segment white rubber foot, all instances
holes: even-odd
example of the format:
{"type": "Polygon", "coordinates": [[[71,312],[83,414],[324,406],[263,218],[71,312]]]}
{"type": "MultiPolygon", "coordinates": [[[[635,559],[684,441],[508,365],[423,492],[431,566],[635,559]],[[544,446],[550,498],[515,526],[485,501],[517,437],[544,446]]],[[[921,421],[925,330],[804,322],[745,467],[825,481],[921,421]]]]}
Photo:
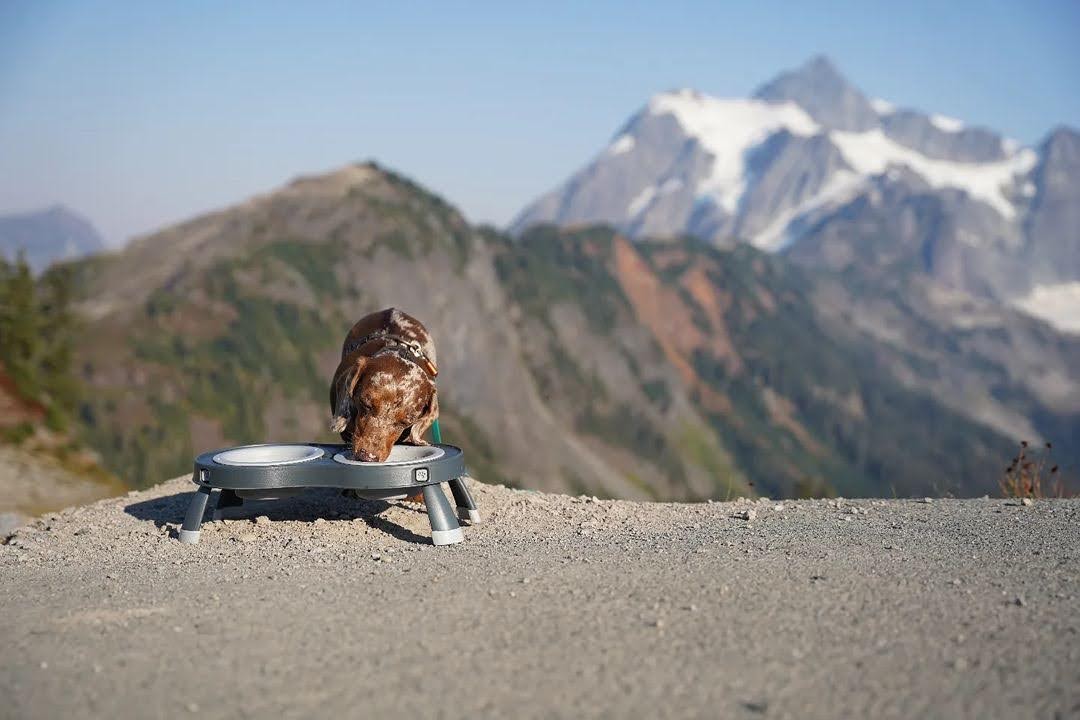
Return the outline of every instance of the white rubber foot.
{"type": "Polygon", "coordinates": [[[195,544],[199,542],[201,531],[193,531],[181,529],[178,532],[178,538],[181,543],[190,544],[195,544]]]}
{"type": "Polygon", "coordinates": [[[432,530],[432,541],[435,546],[440,546],[461,543],[464,539],[464,535],[461,528],[447,530],[432,530]]]}
{"type": "Polygon", "coordinates": [[[462,507],[457,507],[457,513],[458,519],[462,521],[466,521],[473,525],[481,523],[481,516],[478,510],[474,509],[470,509],[462,507]]]}

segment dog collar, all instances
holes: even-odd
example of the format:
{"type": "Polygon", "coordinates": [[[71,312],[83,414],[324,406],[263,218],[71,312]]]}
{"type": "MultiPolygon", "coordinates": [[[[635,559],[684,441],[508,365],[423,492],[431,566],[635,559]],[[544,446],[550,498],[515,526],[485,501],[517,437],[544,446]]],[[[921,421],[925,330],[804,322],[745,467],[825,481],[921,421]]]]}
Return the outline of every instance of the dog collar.
{"type": "Polygon", "coordinates": [[[409,341],[394,335],[385,330],[379,330],[365,336],[351,347],[350,352],[355,350],[372,341],[380,339],[404,349],[410,357],[405,358],[416,364],[434,379],[438,374],[438,370],[435,364],[424,353],[419,342],[415,341],[409,341]]]}

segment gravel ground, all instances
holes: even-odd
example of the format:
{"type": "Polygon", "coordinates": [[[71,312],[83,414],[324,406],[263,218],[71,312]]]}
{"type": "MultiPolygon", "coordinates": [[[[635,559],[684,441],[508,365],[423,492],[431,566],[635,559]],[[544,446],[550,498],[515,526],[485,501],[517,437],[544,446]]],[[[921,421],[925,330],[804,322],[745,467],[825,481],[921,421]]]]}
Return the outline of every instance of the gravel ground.
{"type": "Polygon", "coordinates": [[[830,501],[649,504],[548,495],[473,484],[485,523],[467,529],[465,544],[432,548],[423,511],[410,505],[360,502],[324,490],[254,510],[269,517],[206,523],[200,545],[182,546],[174,536],[193,485],[179,478],[144,492],[46,516],[0,547],[0,717],[241,718],[405,715],[416,717],[911,717],[1048,718],[1080,716],[1080,501],[830,501]]]}

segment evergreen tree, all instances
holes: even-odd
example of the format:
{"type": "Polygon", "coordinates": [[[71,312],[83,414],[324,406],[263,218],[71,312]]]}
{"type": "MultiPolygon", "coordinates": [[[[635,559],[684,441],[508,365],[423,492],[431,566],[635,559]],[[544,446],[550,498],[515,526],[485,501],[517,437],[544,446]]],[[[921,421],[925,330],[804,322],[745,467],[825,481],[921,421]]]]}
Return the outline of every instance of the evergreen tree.
{"type": "Polygon", "coordinates": [[[62,429],[78,400],[78,385],[72,373],[74,318],[71,308],[72,273],[68,267],[52,268],[37,283],[21,253],[14,264],[0,258],[0,368],[7,373],[20,395],[29,400],[40,402],[48,411],[47,421],[53,429],[62,429]]]}
{"type": "Polygon", "coordinates": [[[63,426],[78,398],[78,385],[72,372],[74,317],[70,309],[71,301],[72,274],[69,267],[61,266],[50,269],[39,282],[40,308],[40,356],[38,364],[39,380],[44,403],[50,410],[50,422],[57,429],[63,426]]]}
{"type": "Polygon", "coordinates": [[[38,364],[42,344],[40,334],[41,321],[34,279],[24,255],[20,253],[13,267],[5,265],[3,276],[3,285],[0,289],[0,359],[18,389],[25,397],[36,398],[41,391],[38,364]]]}

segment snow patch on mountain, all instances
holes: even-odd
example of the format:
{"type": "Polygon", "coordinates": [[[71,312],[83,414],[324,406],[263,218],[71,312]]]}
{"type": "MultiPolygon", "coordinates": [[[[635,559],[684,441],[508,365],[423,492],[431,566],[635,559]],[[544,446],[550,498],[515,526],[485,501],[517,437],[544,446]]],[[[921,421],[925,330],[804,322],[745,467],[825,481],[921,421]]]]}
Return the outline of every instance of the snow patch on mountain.
{"type": "Polygon", "coordinates": [[[1005,218],[1014,219],[1017,210],[1007,196],[1007,191],[1015,182],[1017,176],[1029,172],[1037,162],[1037,154],[1029,149],[1022,149],[1003,161],[990,163],[965,163],[931,159],[892,140],[878,128],[864,133],[832,131],[829,138],[840,150],[848,164],[858,172],[867,175],[880,175],[893,166],[903,166],[915,172],[934,188],[950,188],[961,190],[993,207],[1005,218]]]}
{"type": "Polygon", "coordinates": [[[713,159],[711,174],[699,187],[700,195],[711,195],[727,213],[734,213],[746,188],[746,154],[778,130],[786,130],[796,135],[811,136],[821,130],[806,112],[793,103],[772,103],[756,100],[714,98],[689,90],[657,95],[649,102],[649,112],[658,115],[667,113],[673,115],[687,135],[697,140],[713,159]]]}
{"type": "Polygon", "coordinates": [[[1013,300],[1013,305],[1022,311],[1043,320],[1060,331],[1080,334],[1080,282],[1070,282],[1058,284],[1037,286],[1027,295],[1013,300]]]}
{"type": "Polygon", "coordinates": [[[640,212],[646,208],[656,195],[657,189],[655,186],[648,186],[639,193],[629,204],[627,208],[627,213],[632,217],[637,216],[640,212]]]}
{"type": "Polygon", "coordinates": [[[930,114],[929,121],[940,130],[950,133],[956,133],[964,130],[964,123],[958,119],[938,114],[930,114]]]}
{"type": "Polygon", "coordinates": [[[678,178],[671,178],[664,182],[659,189],[660,194],[666,194],[674,192],[680,189],[684,184],[682,180],[678,178]]]}
{"type": "Polygon", "coordinates": [[[818,211],[840,206],[854,198],[866,184],[866,177],[843,169],[835,173],[817,194],[796,206],[778,214],[767,227],[750,240],[751,244],[766,251],[775,252],[785,249],[798,239],[795,221],[818,211]]]}
{"type": "Polygon", "coordinates": [[[609,155],[618,155],[632,150],[635,146],[636,142],[633,136],[629,134],[622,134],[612,142],[607,151],[609,155]]]}
{"type": "Polygon", "coordinates": [[[883,99],[875,98],[869,101],[872,109],[880,115],[888,115],[894,113],[896,109],[895,105],[883,99]]]}
{"type": "Polygon", "coordinates": [[[636,218],[640,213],[648,208],[658,197],[672,193],[681,189],[684,183],[680,178],[669,178],[658,186],[652,185],[645,188],[631,201],[627,207],[627,214],[632,218],[636,218]]]}

